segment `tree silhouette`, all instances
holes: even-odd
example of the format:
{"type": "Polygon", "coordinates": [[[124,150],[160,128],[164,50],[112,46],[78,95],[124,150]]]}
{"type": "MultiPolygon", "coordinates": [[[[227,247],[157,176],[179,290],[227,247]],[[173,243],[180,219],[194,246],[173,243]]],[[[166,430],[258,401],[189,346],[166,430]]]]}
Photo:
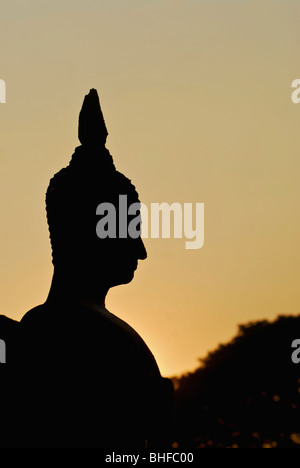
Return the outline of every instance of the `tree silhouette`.
{"type": "Polygon", "coordinates": [[[174,380],[176,421],[175,428],[175,446],[208,448],[209,447],[247,447],[251,448],[300,447],[300,366],[293,363],[291,357],[293,350],[291,346],[293,340],[300,337],[300,316],[280,316],[275,322],[261,321],[240,326],[237,336],[228,344],[220,346],[201,361],[201,366],[194,372],[174,380]]]}

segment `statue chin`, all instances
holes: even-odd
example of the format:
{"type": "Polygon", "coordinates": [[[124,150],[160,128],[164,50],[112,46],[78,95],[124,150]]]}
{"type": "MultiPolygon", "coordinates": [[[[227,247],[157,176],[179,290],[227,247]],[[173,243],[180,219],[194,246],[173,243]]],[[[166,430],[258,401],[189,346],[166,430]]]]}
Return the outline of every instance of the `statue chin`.
{"type": "Polygon", "coordinates": [[[128,271],[123,273],[122,275],[118,275],[118,277],[113,280],[110,287],[114,287],[119,285],[126,284],[130,283],[133,279],[135,270],[128,270],[128,271]]]}

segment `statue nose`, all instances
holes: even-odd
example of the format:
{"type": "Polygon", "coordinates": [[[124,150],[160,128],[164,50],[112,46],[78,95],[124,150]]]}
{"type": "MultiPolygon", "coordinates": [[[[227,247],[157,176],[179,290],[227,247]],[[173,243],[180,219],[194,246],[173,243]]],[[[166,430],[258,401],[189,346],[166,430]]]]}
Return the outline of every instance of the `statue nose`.
{"type": "Polygon", "coordinates": [[[143,260],[145,260],[147,257],[147,252],[144,244],[142,239],[139,236],[138,240],[139,244],[138,249],[138,259],[143,260]]]}

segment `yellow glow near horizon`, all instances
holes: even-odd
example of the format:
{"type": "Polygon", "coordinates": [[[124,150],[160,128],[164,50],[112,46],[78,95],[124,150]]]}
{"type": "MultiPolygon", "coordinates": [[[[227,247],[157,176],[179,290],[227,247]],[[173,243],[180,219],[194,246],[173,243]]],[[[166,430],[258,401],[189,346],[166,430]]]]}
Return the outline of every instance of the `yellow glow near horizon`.
{"type": "Polygon", "coordinates": [[[291,82],[300,76],[300,64],[298,58],[300,4],[294,1],[248,0],[241,2],[230,0],[199,0],[146,2],[142,0],[29,1],[5,0],[1,2],[0,33],[1,48],[0,77],[7,85],[7,104],[0,104],[0,208],[1,216],[0,247],[0,313],[18,319],[29,309],[45,300],[51,280],[52,266],[44,204],[44,194],[52,175],[68,163],[77,144],[77,119],[83,98],[90,88],[97,87],[109,134],[107,145],[119,170],[132,179],[144,203],[161,202],[205,202],[205,244],[202,250],[184,250],[184,240],[145,239],[149,259],[141,263],[132,284],[112,289],[107,298],[107,307],[137,329],[156,357],[163,374],[174,375],[196,367],[198,358],[233,336],[239,323],[300,312],[299,270],[300,250],[298,243],[300,235],[299,199],[300,139],[298,129],[300,106],[291,102],[291,82]]]}

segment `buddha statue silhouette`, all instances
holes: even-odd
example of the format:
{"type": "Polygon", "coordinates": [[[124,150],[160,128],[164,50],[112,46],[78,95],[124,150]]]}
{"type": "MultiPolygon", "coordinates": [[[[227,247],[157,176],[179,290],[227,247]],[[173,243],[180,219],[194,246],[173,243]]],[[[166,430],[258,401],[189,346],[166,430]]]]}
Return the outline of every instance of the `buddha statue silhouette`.
{"type": "Polygon", "coordinates": [[[111,156],[105,145],[108,134],[101,110],[97,91],[93,89],[85,97],[79,118],[79,139],[82,145],[77,147],[68,167],[64,168],[51,179],[46,196],[46,205],[52,250],[54,273],[49,295],[45,303],[26,313],[20,323],[20,381],[25,382],[20,413],[22,421],[19,425],[21,445],[36,447],[148,447],[169,446],[173,388],[170,380],[162,378],[154,357],[140,336],[126,323],[108,311],[105,306],[105,298],[109,289],[117,285],[129,283],[133,278],[139,260],[146,260],[147,254],[141,236],[135,239],[118,237],[101,239],[96,235],[96,207],[103,202],[113,203],[118,213],[119,195],[127,195],[128,204],[139,202],[138,195],[130,180],[116,170],[111,156]]]}

